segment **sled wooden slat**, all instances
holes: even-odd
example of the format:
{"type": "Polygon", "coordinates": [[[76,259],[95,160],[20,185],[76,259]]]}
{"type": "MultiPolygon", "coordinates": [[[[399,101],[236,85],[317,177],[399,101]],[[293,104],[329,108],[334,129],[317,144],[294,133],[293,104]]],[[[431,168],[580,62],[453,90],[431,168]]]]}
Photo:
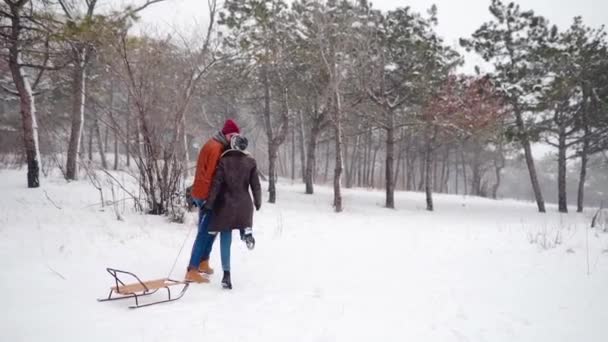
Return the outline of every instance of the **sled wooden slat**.
{"type": "Polygon", "coordinates": [[[145,292],[158,289],[163,288],[167,286],[175,285],[175,283],[170,281],[166,278],[162,279],[154,280],[150,281],[146,281],[142,283],[134,283],[116,287],[115,285],[112,289],[119,294],[131,294],[141,292],[145,292]]]}

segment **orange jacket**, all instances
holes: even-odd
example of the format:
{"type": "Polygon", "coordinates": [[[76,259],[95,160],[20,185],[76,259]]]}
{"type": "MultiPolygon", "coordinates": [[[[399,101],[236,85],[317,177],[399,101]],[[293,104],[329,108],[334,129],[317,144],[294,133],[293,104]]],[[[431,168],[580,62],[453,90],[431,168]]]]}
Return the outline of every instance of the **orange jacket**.
{"type": "Polygon", "coordinates": [[[224,151],[224,145],[219,141],[214,138],[212,138],[204,145],[200,152],[198,157],[196,171],[194,179],[194,183],[192,189],[192,197],[198,199],[206,200],[209,194],[210,189],[216,169],[222,154],[224,151]]]}

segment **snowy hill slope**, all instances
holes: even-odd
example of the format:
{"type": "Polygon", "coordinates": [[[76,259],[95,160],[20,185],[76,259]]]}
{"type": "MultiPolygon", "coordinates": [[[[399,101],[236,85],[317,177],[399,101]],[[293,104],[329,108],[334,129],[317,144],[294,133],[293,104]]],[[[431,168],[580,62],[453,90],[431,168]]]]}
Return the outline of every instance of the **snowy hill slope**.
{"type": "MultiPolygon", "coordinates": [[[[152,341],[406,341],[607,341],[608,299],[608,235],[585,230],[591,213],[559,215],[553,206],[546,215],[536,213],[534,204],[512,201],[496,201],[458,196],[436,196],[436,213],[425,212],[423,193],[397,193],[397,210],[383,209],[383,193],[354,190],[345,191],[345,213],[332,213],[330,189],[320,188],[314,196],[303,195],[301,185],[279,184],[278,205],[265,204],[255,217],[256,250],[249,252],[237,238],[233,242],[233,291],[221,290],[217,274],[210,284],[192,285],[181,301],[135,310],[126,309],[129,302],[96,303],[95,299],[106,295],[112,283],[104,268],[110,266],[133,271],[149,280],[166,276],[197,215],[191,213],[187,225],[170,224],[163,218],[127,213],[124,221],[117,221],[111,209],[100,210],[98,192],[85,181],[67,184],[60,178],[45,179],[41,189],[25,190],[23,172],[0,170],[0,291],[4,296],[0,319],[0,341],[98,341],[121,340],[152,341]],[[591,274],[587,275],[587,239],[591,274]]],[[[171,276],[182,278],[194,236],[193,229],[171,276]]],[[[212,255],[212,266],[220,271],[218,243],[212,255]]]]}

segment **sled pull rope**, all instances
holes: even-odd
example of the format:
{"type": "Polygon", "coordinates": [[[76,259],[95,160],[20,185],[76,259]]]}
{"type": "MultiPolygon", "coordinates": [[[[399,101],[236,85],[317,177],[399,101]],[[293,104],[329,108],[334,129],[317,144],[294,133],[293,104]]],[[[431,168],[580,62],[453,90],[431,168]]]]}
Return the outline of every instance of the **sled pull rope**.
{"type": "MultiPolygon", "coordinates": [[[[168,274],[167,278],[170,278],[171,275],[174,270],[174,269],[184,247],[192,231],[193,226],[191,226],[184,240],[183,241],[180,249],[168,274]]],[[[198,223],[196,226],[198,227],[198,223]]]]}

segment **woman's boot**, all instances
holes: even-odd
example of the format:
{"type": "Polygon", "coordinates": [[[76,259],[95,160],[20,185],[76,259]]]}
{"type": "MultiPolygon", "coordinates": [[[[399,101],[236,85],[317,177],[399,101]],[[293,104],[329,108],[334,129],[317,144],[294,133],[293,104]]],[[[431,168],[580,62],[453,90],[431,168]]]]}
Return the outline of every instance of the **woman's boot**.
{"type": "Polygon", "coordinates": [[[222,287],[226,289],[232,289],[232,285],[231,280],[230,271],[224,271],[224,273],[221,284],[222,284],[222,287]]]}

